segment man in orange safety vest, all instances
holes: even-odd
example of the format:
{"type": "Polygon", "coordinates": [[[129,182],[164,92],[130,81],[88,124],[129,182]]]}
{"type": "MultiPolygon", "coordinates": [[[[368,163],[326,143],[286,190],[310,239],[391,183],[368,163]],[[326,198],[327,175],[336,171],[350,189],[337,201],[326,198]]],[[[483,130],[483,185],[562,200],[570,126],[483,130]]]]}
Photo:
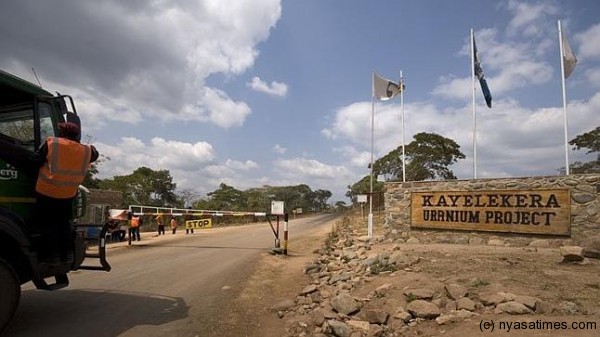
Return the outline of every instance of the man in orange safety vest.
{"type": "Polygon", "coordinates": [[[94,146],[79,143],[80,129],[77,124],[70,122],[58,123],[59,137],[49,137],[37,152],[41,163],[35,188],[37,208],[36,221],[42,235],[42,245],[40,251],[40,258],[47,263],[56,264],[62,261],[70,262],[72,258],[73,244],[73,230],[71,222],[73,215],[73,203],[78,190],[78,186],[82,183],[89,169],[90,163],[96,161],[99,155],[94,146]]]}
{"type": "Polygon", "coordinates": [[[141,241],[140,234],[140,227],[142,223],[141,217],[134,215],[133,214],[130,221],[132,241],[141,241]]]}

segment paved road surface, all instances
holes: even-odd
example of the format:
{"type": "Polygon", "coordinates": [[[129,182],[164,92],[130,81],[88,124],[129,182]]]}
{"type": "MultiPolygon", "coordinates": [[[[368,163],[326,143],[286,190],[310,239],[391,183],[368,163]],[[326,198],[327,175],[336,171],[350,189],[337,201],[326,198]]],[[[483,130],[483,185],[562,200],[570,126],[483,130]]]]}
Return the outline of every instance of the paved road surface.
{"type": "MultiPolygon", "coordinates": [[[[108,258],[113,268],[111,272],[78,271],[71,274],[71,285],[67,288],[53,292],[35,290],[30,284],[24,285],[20,306],[6,336],[35,336],[54,337],[85,336],[89,337],[116,336],[214,336],[219,323],[219,314],[242,288],[243,283],[249,276],[262,254],[274,247],[274,236],[268,223],[235,227],[198,230],[192,235],[187,235],[180,229],[175,236],[168,231],[166,236],[154,237],[154,233],[146,233],[140,242],[128,247],[122,243],[109,245],[108,258]]],[[[295,239],[322,228],[336,215],[318,215],[289,222],[290,252],[295,239]]],[[[279,226],[283,237],[283,220],[279,226]]]]}

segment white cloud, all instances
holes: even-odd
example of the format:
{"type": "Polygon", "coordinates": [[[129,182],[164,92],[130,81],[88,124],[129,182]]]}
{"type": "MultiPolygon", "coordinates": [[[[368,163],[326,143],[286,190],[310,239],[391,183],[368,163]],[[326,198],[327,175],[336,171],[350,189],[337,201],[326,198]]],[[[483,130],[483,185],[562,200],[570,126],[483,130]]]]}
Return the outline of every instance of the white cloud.
{"type": "Polygon", "coordinates": [[[215,182],[225,179],[234,175],[235,171],[231,168],[226,165],[209,165],[202,169],[203,176],[207,177],[215,182]]]}
{"type": "Polygon", "coordinates": [[[204,94],[202,98],[198,100],[196,104],[189,104],[183,107],[178,115],[163,115],[159,118],[163,120],[168,118],[171,119],[186,121],[209,121],[223,128],[228,128],[243,125],[245,119],[252,111],[246,103],[233,101],[224,91],[207,87],[203,89],[204,94]]]}
{"type": "Polygon", "coordinates": [[[312,190],[323,189],[331,191],[333,196],[331,201],[341,200],[347,191],[347,185],[361,178],[343,165],[329,165],[315,159],[303,158],[296,158],[284,159],[274,162],[280,178],[270,179],[264,184],[279,186],[284,186],[302,184],[307,184],[312,190]]]}
{"type": "Polygon", "coordinates": [[[70,86],[63,91],[70,94],[91,114],[87,118],[99,127],[111,119],[134,124],[143,119],[154,118],[166,122],[191,121],[215,124],[224,128],[242,125],[250,112],[246,103],[233,100],[217,88],[207,88],[204,81],[213,74],[222,74],[226,77],[238,75],[251,68],[259,54],[257,45],[268,38],[270,31],[281,17],[281,0],[266,0],[255,2],[235,0],[225,2],[216,0],[194,1],[171,0],[148,2],[137,2],[110,0],[99,2],[85,2],[65,0],[63,6],[44,4],[34,6],[21,2],[3,6],[13,14],[0,22],[0,30],[14,32],[10,39],[0,39],[4,46],[0,61],[0,67],[7,70],[30,69],[31,65],[44,64],[43,71],[39,72],[46,83],[63,83],[70,86]],[[54,41],[40,39],[35,45],[45,53],[31,52],[30,48],[21,48],[21,41],[29,41],[29,30],[12,30],[24,16],[41,27],[48,36],[63,36],[54,41]]]}
{"type": "MultiPolygon", "coordinates": [[[[554,72],[553,67],[542,59],[548,48],[552,47],[545,38],[538,39],[532,38],[520,43],[512,41],[500,42],[497,39],[498,32],[493,29],[482,29],[476,36],[478,51],[490,90],[494,97],[502,97],[504,93],[520,89],[532,84],[542,84],[551,80],[554,72]]],[[[471,76],[461,77],[451,76],[440,76],[440,83],[433,89],[432,94],[438,96],[467,102],[472,96],[471,76]]],[[[466,42],[458,55],[470,55],[470,43],[466,42]]],[[[475,87],[480,90],[478,82],[475,87]]]]}
{"type": "Polygon", "coordinates": [[[276,161],[275,165],[281,170],[284,176],[290,177],[294,177],[300,181],[304,181],[305,178],[322,179],[337,179],[341,176],[347,176],[350,172],[344,167],[327,165],[315,159],[299,158],[295,158],[291,159],[284,159],[276,161]]]}
{"type": "Polygon", "coordinates": [[[255,162],[251,160],[247,160],[243,162],[235,160],[227,159],[225,163],[225,166],[232,169],[240,171],[246,171],[257,168],[260,166],[255,162]]]}
{"type": "Polygon", "coordinates": [[[169,141],[156,137],[151,139],[151,142],[150,146],[153,152],[163,154],[157,160],[155,165],[158,164],[158,167],[168,167],[174,170],[192,171],[198,169],[199,166],[212,161],[215,157],[212,146],[208,143],[204,142],[198,142],[193,144],[174,141],[169,141]]]}
{"type": "Polygon", "coordinates": [[[594,87],[599,88],[600,88],[600,68],[595,68],[587,70],[585,74],[587,79],[594,87]]]}
{"type": "Polygon", "coordinates": [[[322,130],[321,133],[327,137],[327,138],[335,140],[339,137],[346,137],[354,139],[360,138],[364,138],[366,131],[370,136],[370,129],[365,129],[365,123],[370,123],[371,103],[363,102],[359,102],[341,108],[336,111],[332,125],[328,128],[322,130]]]}
{"type": "Polygon", "coordinates": [[[522,35],[527,37],[538,36],[543,33],[542,25],[536,24],[544,20],[550,15],[558,13],[557,7],[550,1],[538,3],[529,3],[521,1],[512,0],[509,1],[507,6],[509,11],[513,12],[513,17],[510,21],[507,29],[509,33],[522,35]]]}
{"type": "Polygon", "coordinates": [[[99,178],[105,178],[117,175],[128,175],[140,167],[144,166],[156,170],[168,170],[179,188],[188,188],[203,193],[215,190],[222,181],[239,189],[259,186],[263,184],[243,175],[260,167],[254,160],[245,160],[227,159],[221,162],[217,162],[215,152],[211,144],[205,142],[187,143],[155,137],[149,143],[145,143],[141,140],[133,137],[122,138],[115,146],[99,143],[94,144],[101,154],[110,158],[99,165],[99,178]]]}
{"type": "Polygon", "coordinates": [[[362,168],[366,169],[371,160],[371,155],[370,151],[359,151],[353,146],[348,145],[340,148],[334,148],[333,150],[336,152],[341,153],[346,160],[348,160],[353,167],[362,168]]]}
{"type": "MultiPolygon", "coordinates": [[[[478,176],[487,178],[511,176],[554,175],[560,167],[564,166],[564,128],[562,107],[546,107],[528,108],[511,99],[505,99],[495,105],[493,109],[481,108],[477,110],[477,132],[478,176]]],[[[461,107],[452,107],[441,110],[432,104],[415,102],[405,106],[405,143],[410,143],[417,132],[436,133],[455,141],[461,146],[460,150],[466,155],[465,159],[451,167],[459,178],[472,178],[473,138],[472,110],[469,102],[461,107]]],[[[347,161],[347,167],[358,167],[357,176],[361,176],[361,168],[370,152],[370,120],[366,122],[370,116],[370,103],[365,102],[352,104],[338,109],[327,132],[337,139],[342,139],[353,144],[336,149],[347,161]]],[[[375,128],[375,160],[401,145],[400,105],[395,103],[382,106],[376,105],[375,128]]],[[[600,92],[587,101],[570,101],[568,111],[569,139],[588,131],[595,126],[589,123],[598,120],[597,113],[600,108],[600,92]]],[[[581,158],[583,153],[571,153],[572,158],[581,158]]]]}
{"type": "Polygon", "coordinates": [[[146,166],[155,170],[164,169],[175,171],[192,172],[212,162],[215,157],[214,151],[211,144],[204,142],[198,142],[193,144],[168,140],[156,137],[151,139],[150,144],[145,144],[142,140],[132,137],[122,138],[120,142],[113,146],[102,143],[98,143],[94,144],[98,149],[101,154],[110,158],[110,160],[101,164],[100,172],[102,177],[109,177],[115,175],[126,175],[131,173],[136,169],[142,166],[146,166]]]}
{"type": "MultiPolygon", "coordinates": [[[[371,136],[371,120],[372,106],[370,102],[352,103],[337,110],[330,127],[321,131],[331,139],[347,140],[351,142],[356,149],[351,150],[345,149],[347,154],[352,152],[361,153],[368,151],[370,158],[371,136]]],[[[386,154],[402,143],[401,108],[398,103],[375,103],[374,149],[375,157],[386,154]]],[[[418,131],[437,132],[446,125],[455,124],[461,120],[455,116],[461,112],[441,112],[434,105],[426,103],[405,104],[405,141],[410,143],[412,135],[418,131]]],[[[353,166],[361,164],[361,159],[352,158],[353,166]]],[[[469,116],[466,112],[463,117],[467,118],[469,116]]]]}
{"type": "Polygon", "coordinates": [[[209,111],[209,119],[215,124],[225,128],[233,126],[240,126],[243,124],[246,117],[251,111],[247,104],[242,102],[235,102],[230,99],[225,92],[216,89],[206,88],[204,100],[209,111]]]}
{"type": "Polygon", "coordinates": [[[273,81],[270,85],[259,78],[258,76],[253,77],[251,82],[247,83],[246,86],[251,88],[256,91],[265,93],[273,96],[277,96],[282,97],[286,96],[288,88],[286,84],[284,83],[273,81]]]}
{"type": "MultiPolygon", "coordinates": [[[[596,59],[600,58],[600,24],[596,24],[588,29],[588,30],[575,36],[575,40],[578,42],[579,46],[576,56],[579,60],[592,59],[596,59]]],[[[575,49],[575,46],[572,45],[572,48],[575,49]]]]}
{"type": "Polygon", "coordinates": [[[273,151],[279,154],[283,154],[286,153],[287,149],[278,144],[277,144],[273,147],[273,151]]]}

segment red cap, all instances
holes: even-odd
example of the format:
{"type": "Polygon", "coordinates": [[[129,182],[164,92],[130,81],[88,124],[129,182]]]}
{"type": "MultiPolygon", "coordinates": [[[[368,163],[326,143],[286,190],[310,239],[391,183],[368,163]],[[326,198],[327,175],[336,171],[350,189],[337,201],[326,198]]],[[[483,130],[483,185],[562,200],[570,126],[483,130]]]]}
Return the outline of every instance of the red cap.
{"type": "Polygon", "coordinates": [[[80,130],[78,125],[74,123],[70,122],[64,122],[58,124],[59,132],[60,130],[60,135],[70,139],[77,139],[80,133],[80,130]]]}

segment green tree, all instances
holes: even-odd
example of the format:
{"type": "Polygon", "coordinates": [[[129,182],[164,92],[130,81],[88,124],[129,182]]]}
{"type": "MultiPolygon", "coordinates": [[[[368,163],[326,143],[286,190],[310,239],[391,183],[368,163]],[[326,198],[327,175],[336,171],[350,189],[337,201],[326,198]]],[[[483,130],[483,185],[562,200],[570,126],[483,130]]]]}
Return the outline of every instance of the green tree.
{"type": "Polygon", "coordinates": [[[305,184],[301,184],[293,186],[264,186],[241,191],[222,183],[218,189],[207,194],[207,199],[198,200],[193,204],[193,208],[199,209],[222,210],[269,212],[271,205],[271,201],[275,200],[284,202],[286,210],[291,213],[291,210],[298,208],[303,208],[303,210],[317,210],[325,208],[327,199],[333,194],[329,191],[323,190],[312,191],[310,187],[305,184]]]}
{"type": "Polygon", "coordinates": [[[310,201],[312,200],[311,189],[307,185],[301,184],[302,185],[292,186],[272,187],[272,196],[273,196],[272,200],[283,201],[285,206],[286,211],[291,212],[292,209],[301,208],[313,208],[310,201]]]}
{"type": "Polygon", "coordinates": [[[182,207],[181,199],[180,201],[175,194],[176,186],[168,170],[163,170],[155,171],[146,167],[140,167],[131,174],[124,176],[116,176],[112,178],[98,181],[99,188],[123,191],[124,203],[127,204],[145,205],[167,207],[182,207]]]}
{"type": "MultiPolygon", "coordinates": [[[[351,199],[352,203],[357,203],[357,195],[366,194],[370,194],[370,175],[366,175],[360,180],[352,185],[348,185],[348,190],[345,195],[351,199]]],[[[378,193],[383,191],[384,184],[374,179],[373,182],[373,192],[378,193]]]]}
{"type": "Polygon", "coordinates": [[[336,210],[340,211],[348,209],[347,208],[346,202],[342,201],[336,201],[334,205],[335,205],[336,210]]]}
{"type": "Polygon", "coordinates": [[[245,210],[246,203],[246,199],[242,191],[238,190],[231,186],[221,183],[218,189],[212,192],[207,193],[209,200],[210,209],[216,210],[239,211],[245,210]]]}
{"type": "Polygon", "coordinates": [[[99,173],[98,166],[103,163],[110,160],[110,157],[101,154],[96,162],[90,164],[90,168],[86,174],[86,175],[82,183],[82,185],[88,188],[100,188],[99,185],[99,179],[96,178],[96,175],[99,173]]]}
{"type": "Polygon", "coordinates": [[[596,159],[585,163],[577,162],[571,164],[571,171],[576,174],[595,173],[600,173],[600,125],[593,130],[577,136],[568,143],[573,146],[573,150],[587,149],[586,155],[587,154],[597,153],[596,159]]]}
{"type": "Polygon", "coordinates": [[[268,212],[270,207],[270,201],[269,194],[267,190],[270,187],[264,186],[260,188],[252,188],[244,191],[245,198],[246,196],[247,211],[253,211],[262,212],[260,211],[268,212]]]}
{"type": "Polygon", "coordinates": [[[177,192],[177,198],[180,200],[184,207],[188,207],[193,205],[199,198],[199,194],[195,191],[193,189],[187,188],[177,192]]]}
{"type": "Polygon", "coordinates": [[[314,192],[315,198],[315,206],[320,210],[321,210],[325,209],[327,205],[327,201],[332,195],[331,191],[319,189],[314,192]]]}
{"type": "MultiPolygon", "coordinates": [[[[405,147],[406,162],[406,179],[409,181],[416,181],[440,179],[444,180],[457,179],[449,166],[455,163],[460,159],[464,159],[465,155],[460,150],[460,146],[454,141],[437,134],[421,132],[414,136],[414,140],[405,147]]],[[[392,178],[389,180],[398,180],[402,179],[402,158],[401,154],[402,148],[400,146],[375,162],[373,169],[375,176],[382,174],[392,178]]]]}

